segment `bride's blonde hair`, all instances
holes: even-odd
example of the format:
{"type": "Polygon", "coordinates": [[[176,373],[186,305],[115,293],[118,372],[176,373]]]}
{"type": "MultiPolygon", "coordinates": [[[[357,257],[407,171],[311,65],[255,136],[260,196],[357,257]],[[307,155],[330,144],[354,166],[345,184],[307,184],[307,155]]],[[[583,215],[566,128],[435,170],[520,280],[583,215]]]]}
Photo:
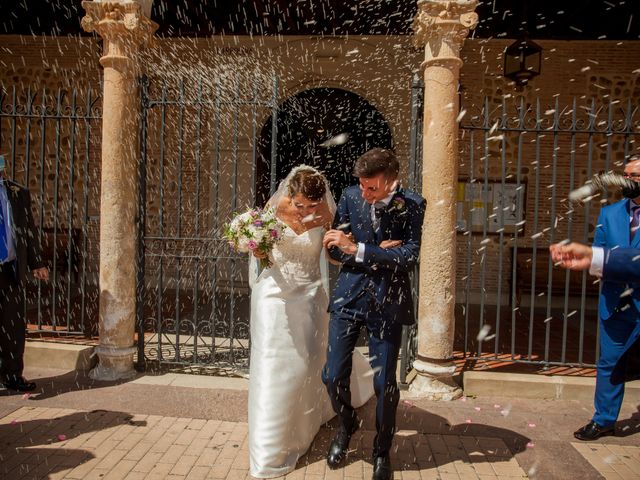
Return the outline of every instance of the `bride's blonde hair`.
{"type": "Polygon", "coordinates": [[[318,171],[310,167],[300,167],[290,179],[288,185],[287,184],[289,197],[293,197],[297,194],[301,194],[306,198],[313,201],[319,201],[323,200],[326,192],[326,184],[324,176],[318,171]]]}

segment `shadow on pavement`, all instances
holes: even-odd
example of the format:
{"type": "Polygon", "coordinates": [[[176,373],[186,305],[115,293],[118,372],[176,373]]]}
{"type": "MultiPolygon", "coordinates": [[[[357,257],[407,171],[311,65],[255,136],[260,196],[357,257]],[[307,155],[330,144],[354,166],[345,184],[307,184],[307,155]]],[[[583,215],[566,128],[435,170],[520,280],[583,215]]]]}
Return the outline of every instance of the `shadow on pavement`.
{"type": "MultiPolygon", "coordinates": [[[[476,460],[490,458],[494,461],[507,461],[526,449],[531,439],[511,430],[484,424],[460,424],[452,425],[443,417],[413,406],[410,410],[398,411],[398,433],[395,437],[393,449],[391,453],[392,465],[395,470],[411,471],[442,467],[460,461],[469,464],[472,456],[476,460]]],[[[363,416],[363,426],[352,438],[349,455],[343,469],[361,460],[371,467],[372,446],[375,435],[375,422],[370,415],[363,416]]],[[[297,468],[325,461],[327,450],[337,424],[335,417],[327,426],[320,431],[308,453],[299,460],[297,468]]]]}
{"type": "Polygon", "coordinates": [[[13,396],[22,396],[34,401],[49,399],[65,393],[86,390],[92,390],[114,386],[130,382],[130,380],[106,381],[97,381],[92,379],[88,376],[88,372],[80,371],[70,371],[60,375],[31,379],[36,383],[37,387],[34,391],[27,393],[14,391],[5,389],[0,391],[0,395],[13,396]]]}
{"type": "Polygon", "coordinates": [[[134,421],[132,416],[126,413],[98,410],[90,412],[77,412],[52,418],[17,420],[7,424],[0,424],[0,478],[44,478],[49,474],[64,470],[72,469],[96,457],[90,450],[92,435],[79,440],[86,449],[76,448],[81,445],[76,438],[82,435],[124,425],[128,425],[146,427],[146,421],[134,421]]]}

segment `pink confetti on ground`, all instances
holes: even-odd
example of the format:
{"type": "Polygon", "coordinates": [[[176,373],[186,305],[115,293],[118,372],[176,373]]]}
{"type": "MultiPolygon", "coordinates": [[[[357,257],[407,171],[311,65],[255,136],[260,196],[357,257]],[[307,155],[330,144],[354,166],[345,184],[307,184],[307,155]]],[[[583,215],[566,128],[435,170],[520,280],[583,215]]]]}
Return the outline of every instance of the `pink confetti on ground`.
{"type": "Polygon", "coordinates": [[[22,397],[23,399],[27,399],[29,398],[31,394],[29,393],[25,393],[22,397]]]}
{"type": "Polygon", "coordinates": [[[62,441],[66,440],[66,435],[62,434],[58,434],[60,435],[57,435],[57,439],[60,441],[62,441]]]}
{"type": "Polygon", "coordinates": [[[402,402],[406,407],[411,408],[415,406],[415,404],[407,400],[403,400],[402,402]]]}
{"type": "Polygon", "coordinates": [[[536,426],[536,424],[534,423],[528,423],[528,427],[533,428],[537,427],[536,426]]]}
{"type": "Polygon", "coordinates": [[[535,443],[533,442],[528,442],[526,446],[528,448],[533,448],[535,445],[535,443]]]}
{"type": "Polygon", "coordinates": [[[498,409],[501,408],[501,405],[497,404],[494,404],[494,408],[498,409]]]}
{"type": "Polygon", "coordinates": [[[467,401],[466,397],[462,396],[464,397],[461,397],[460,401],[465,402],[467,401]]]}
{"type": "Polygon", "coordinates": [[[473,422],[472,421],[471,419],[467,419],[466,422],[467,423],[469,424],[473,422]]]}
{"type": "Polygon", "coordinates": [[[475,407],[473,408],[477,411],[480,411],[481,409],[481,407],[475,407]]]}
{"type": "Polygon", "coordinates": [[[9,423],[12,425],[14,425],[18,424],[18,421],[17,420],[13,420],[9,423]]]}

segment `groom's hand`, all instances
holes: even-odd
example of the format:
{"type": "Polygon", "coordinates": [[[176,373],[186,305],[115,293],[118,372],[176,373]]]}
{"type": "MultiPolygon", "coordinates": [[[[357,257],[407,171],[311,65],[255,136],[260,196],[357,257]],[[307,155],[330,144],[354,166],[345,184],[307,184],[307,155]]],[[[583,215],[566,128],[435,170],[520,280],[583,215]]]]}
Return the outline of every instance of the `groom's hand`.
{"type": "Polygon", "coordinates": [[[352,255],[356,255],[358,247],[351,238],[342,231],[333,229],[328,231],[327,231],[324,237],[323,244],[325,248],[337,247],[338,248],[345,253],[352,255]]]}

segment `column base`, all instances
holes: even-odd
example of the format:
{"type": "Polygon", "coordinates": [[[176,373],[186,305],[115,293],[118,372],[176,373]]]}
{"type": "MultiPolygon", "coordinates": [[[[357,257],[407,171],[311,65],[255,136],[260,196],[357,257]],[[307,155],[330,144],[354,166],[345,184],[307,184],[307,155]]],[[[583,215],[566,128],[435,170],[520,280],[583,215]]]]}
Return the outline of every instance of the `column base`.
{"type": "Polygon", "coordinates": [[[134,355],[138,350],[134,347],[123,347],[125,348],[97,346],[95,352],[99,358],[98,365],[90,371],[89,375],[91,379],[103,381],[113,381],[123,379],[129,379],[135,377],[136,373],[133,360],[134,355]]]}
{"type": "Polygon", "coordinates": [[[456,367],[452,362],[435,363],[415,359],[413,366],[417,373],[409,388],[410,395],[420,398],[439,401],[451,401],[460,398],[463,394],[462,389],[454,382],[453,377],[456,367]]]}

